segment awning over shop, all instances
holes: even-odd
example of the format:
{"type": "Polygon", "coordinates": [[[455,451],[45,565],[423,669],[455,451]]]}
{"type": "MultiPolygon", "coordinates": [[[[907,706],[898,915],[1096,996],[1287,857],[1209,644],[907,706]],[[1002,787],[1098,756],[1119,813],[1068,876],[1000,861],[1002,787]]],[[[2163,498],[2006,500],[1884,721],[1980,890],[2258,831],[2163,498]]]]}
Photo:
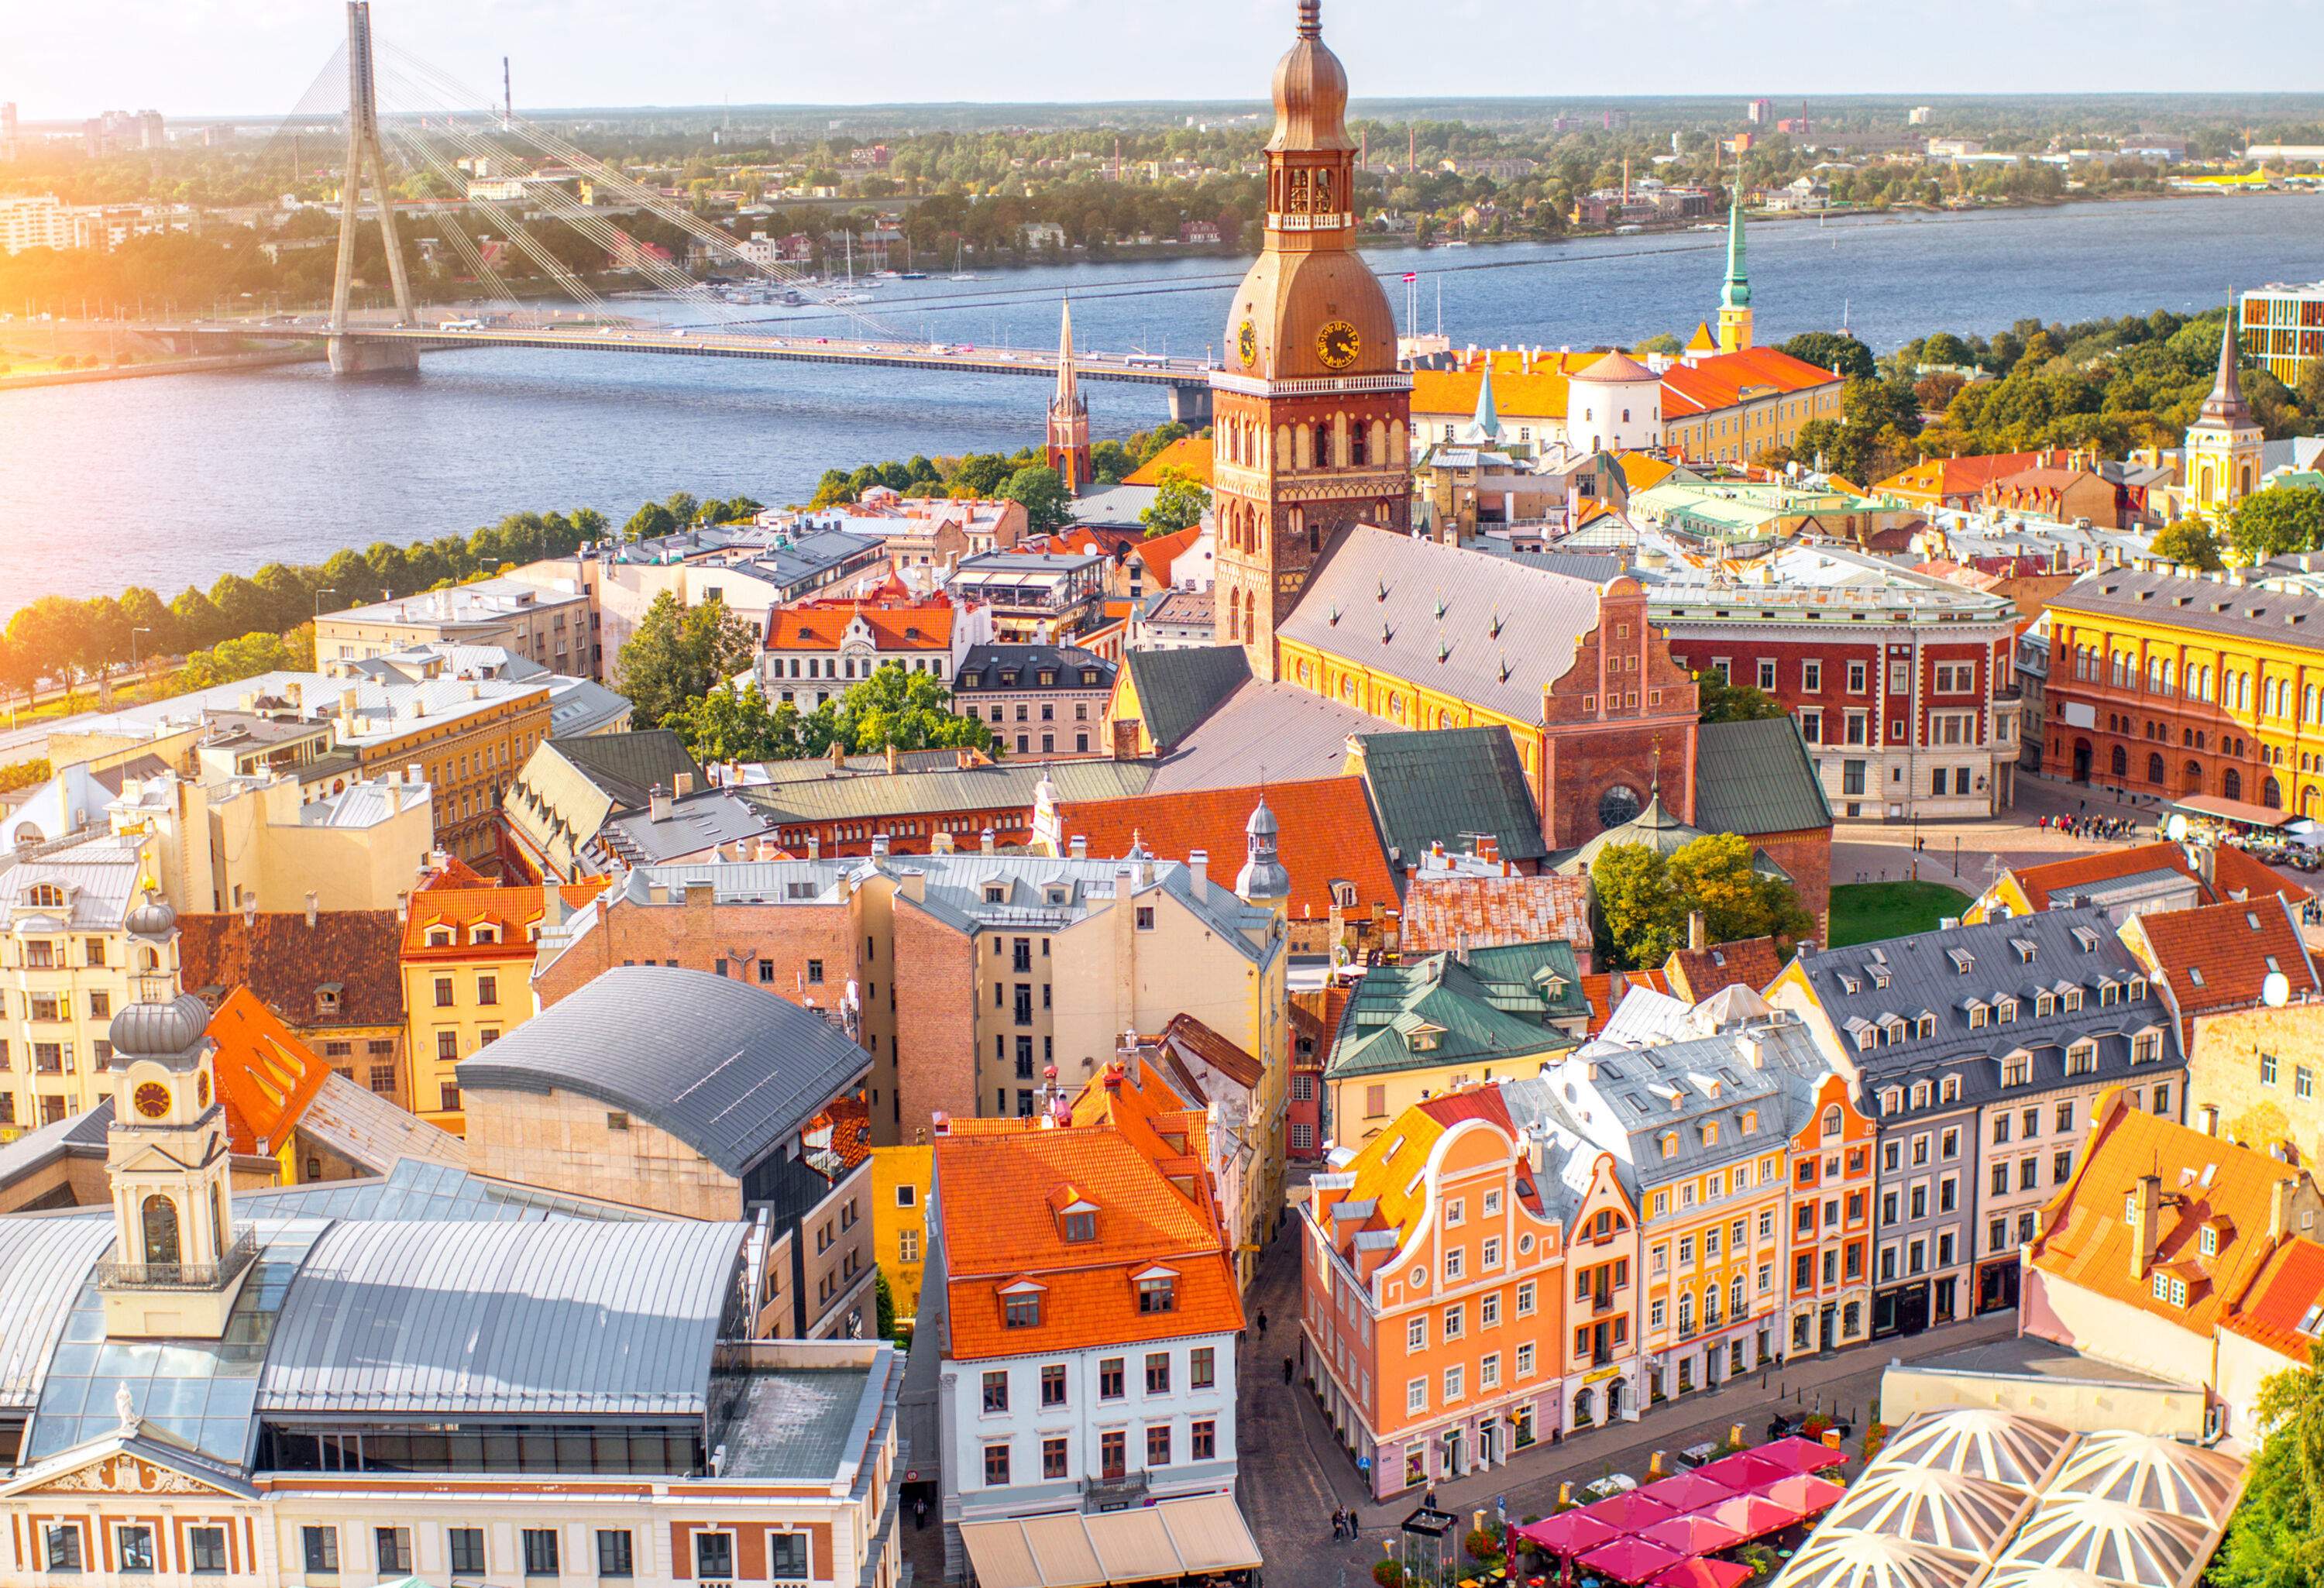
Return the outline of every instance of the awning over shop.
{"type": "Polygon", "coordinates": [[[2290,814],[2267,806],[2212,796],[2189,796],[2172,802],[2172,809],[2194,817],[2264,829],[2279,827],[2294,819],[2290,814]]]}
{"type": "Polygon", "coordinates": [[[1074,1513],[963,1524],[961,1535],[980,1588],[1098,1588],[1259,1567],[1259,1551],[1231,1495],[1221,1494],[1173,1500],[1140,1509],[1094,1514],[1074,1513]]]}

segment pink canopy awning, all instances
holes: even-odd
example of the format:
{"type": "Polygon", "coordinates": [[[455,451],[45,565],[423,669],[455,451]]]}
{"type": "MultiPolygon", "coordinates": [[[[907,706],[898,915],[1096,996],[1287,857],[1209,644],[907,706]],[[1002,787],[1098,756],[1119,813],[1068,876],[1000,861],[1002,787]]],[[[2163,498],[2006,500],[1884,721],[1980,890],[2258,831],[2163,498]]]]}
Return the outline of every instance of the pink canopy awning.
{"type": "Polygon", "coordinates": [[[1729,1498],[1737,1491],[1733,1487],[1704,1476],[1700,1471],[1679,1473],[1645,1485],[1636,1491],[1682,1513],[1704,1510],[1729,1498]]]}
{"type": "Polygon", "coordinates": [[[1621,1529],[1579,1509],[1512,1528],[1518,1537],[1554,1555],[1570,1557],[1600,1546],[1623,1536],[1621,1529]]]}
{"type": "Polygon", "coordinates": [[[1821,1477],[1797,1473],[1758,1491],[1768,1500],[1803,1517],[1817,1515],[1837,1502],[1847,1491],[1842,1484],[1821,1477]]]}
{"type": "Polygon", "coordinates": [[[1659,1521],[1666,1520],[1678,1514],[1674,1509],[1645,1496],[1642,1491],[1633,1491],[1582,1508],[1582,1513],[1592,1516],[1612,1527],[1618,1534],[1634,1535],[1659,1521]]]}
{"type": "Polygon", "coordinates": [[[1577,1565],[1622,1583],[1643,1583],[1684,1558],[1669,1549],[1637,1537],[1622,1537],[1580,1556],[1577,1565]]]}
{"type": "Polygon", "coordinates": [[[1794,1473],[1794,1469],[1780,1463],[1766,1459],[1752,1451],[1747,1451],[1712,1462],[1697,1470],[1696,1475],[1708,1478],[1737,1492],[1762,1491],[1767,1485],[1794,1473]]]}
{"type": "Polygon", "coordinates": [[[1708,1509],[1704,1513],[1748,1539],[1766,1536],[1802,1519],[1801,1514],[1758,1494],[1738,1495],[1708,1509]]]}
{"type": "Polygon", "coordinates": [[[1845,1459],[1844,1453],[1815,1440],[1793,1436],[1752,1448],[1748,1454],[1774,1463],[1794,1473],[1813,1473],[1841,1465],[1845,1459]]]}
{"type": "Polygon", "coordinates": [[[1713,1557],[1698,1557],[1683,1560],[1649,1579],[1648,1588],[1737,1588],[1751,1575],[1751,1568],[1738,1562],[1713,1557]]]}
{"type": "Polygon", "coordinates": [[[1746,1536],[1709,1516],[1695,1514],[1674,1517],[1642,1530],[1637,1537],[1672,1549],[1683,1557],[1701,1556],[1743,1543],[1746,1536]]]}

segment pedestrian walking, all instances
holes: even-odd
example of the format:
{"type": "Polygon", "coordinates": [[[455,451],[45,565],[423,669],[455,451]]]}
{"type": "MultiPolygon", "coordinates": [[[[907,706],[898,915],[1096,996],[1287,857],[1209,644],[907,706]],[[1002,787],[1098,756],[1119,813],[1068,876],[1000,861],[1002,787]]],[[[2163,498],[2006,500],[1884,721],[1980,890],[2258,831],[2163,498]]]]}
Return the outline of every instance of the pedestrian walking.
{"type": "Polygon", "coordinates": [[[1293,1359],[1287,1355],[1283,1358],[1283,1381],[1287,1385],[1292,1383],[1294,1377],[1294,1365],[1293,1359]]]}
{"type": "Polygon", "coordinates": [[[1350,1508],[1347,1512],[1348,1537],[1351,1539],[1359,1537],[1359,1527],[1358,1515],[1354,1508],[1350,1508]]]}
{"type": "Polygon", "coordinates": [[[1259,1336],[1263,1339],[1267,1332],[1268,1317],[1267,1312],[1263,1308],[1257,1314],[1257,1322],[1259,1336]]]}
{"type": "Polygon", "coordinates": [[[916,1497],[914,1503],[914,1515],[916,1530],[925,1530],[927,1506],[925,1497],[916,1497]]]}

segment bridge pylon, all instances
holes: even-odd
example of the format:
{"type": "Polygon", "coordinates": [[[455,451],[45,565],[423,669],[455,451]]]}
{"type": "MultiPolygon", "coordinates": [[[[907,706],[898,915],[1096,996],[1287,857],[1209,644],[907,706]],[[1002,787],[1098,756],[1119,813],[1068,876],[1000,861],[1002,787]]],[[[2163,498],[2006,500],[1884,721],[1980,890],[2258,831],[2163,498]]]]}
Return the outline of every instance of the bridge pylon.
{"type": "Polygon", "coordinates": [[[348,133],[328,351],[334,373],[348,374],[417,369],[417,347],[387,340],[365,346],[346,336],[364,176],[367,165],[374,181],[380,226],[400,322],[416,326],[416,316],[392,206],[389,171],[381,145],[369,0],[347,0],[348,133]]]}

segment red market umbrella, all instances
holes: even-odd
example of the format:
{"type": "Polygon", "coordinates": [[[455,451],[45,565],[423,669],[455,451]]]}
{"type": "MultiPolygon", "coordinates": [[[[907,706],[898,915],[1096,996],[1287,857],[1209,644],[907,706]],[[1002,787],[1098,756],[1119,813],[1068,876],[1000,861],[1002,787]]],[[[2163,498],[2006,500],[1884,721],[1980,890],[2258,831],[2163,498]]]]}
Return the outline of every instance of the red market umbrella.
{"type": "Polygon", "coordinates": [[[1775,1463],[1793,1473],[1812,1473],[1841,1465],[1845,1459],[1843,1453],[1815,1440],[1793,1436],[1753,1448],[1748,1454],[1757,1458],[1775,1463]]]}
{"type": "Polygon", "coordinates": [[[1699,1472],[1683,1473],[1646,1484],[1636,1491],[1682,1513],[1705,1510],[1732,1496],[1737,1491],[1731,1486],[1704,1476],[1699,1472]]]}
{"type": "Polygon", "coordinates": [[[1683,1560],[1665,1569],[1649,1581],[1649,1588],[1736,1588],[1751,1575],[1751,1568],[1738,1562],[1707,1556],[1683,1560]]]}
{"type": "Polygon", "coordinates": [[[1827,1479],[1805,1474],[1798,1474],[1783,1480],[1760,1491],[1766,1498],[1781,1506],[1797,1512],[1803,1518],[1818,1514],[1834,1505],[1847,1492],[1843,1485],[1827,1479]]]}
{"type": "Polygon", "coordinates": [[[1684,1558],[1702,1556],[1745,1542],[1746,1536],[1707,1515],[1680,1515],[1640,1531],[1637,1537],[1672,1549],[1684,1558]]]}
{"type": "Polygon", "coordinates": [[[1582,1508],[1582,1511],[1609,1524],[1618,1534],[1635,1535],[1657,1522],[1668,1519],[1677,1514],[1671,1507],[1647,1498],[1641,1491],[1632,1491],[1582,1508]]]}
{"type": "Polygon", "coordinates": [[[1748,1539],[1767,1536],[1802,1519],[1801,1513],[1778,1504],[1761,1494],[1738,1495],[1714,1505],[1704,1513],[1748,1539]]]}
{"type": "Polygon", "coordinates": [[[1636,1537],[1618,1538],[1582,1556],[1576,1564],[1588,1570],[1594,1571],[1618,1583],[1643,1583],[1670,1566],[1678,1564],[1683,1557],[1668,1549],[1636,1537]]]}
{"type": "Polygon", "coordinates": [[[1517,1536],[1554,1555],[1570,1557],[1600,1546],[1623,1536],[1619,1529],[1582,1510],[1574,1510],[1512,1529],[1517,1536]]]}
{"type": "Polygon", "coordinates": [[[1763,1491],[1769,1484],[1794,1474],[1794,1469],[1776,1462],[1762,1458],[1755,1452],[1744,1452],[1708,1463],[1696,1471],[1695,1475],[1708,1478],[1736,1492],[1763,1491]]]}

